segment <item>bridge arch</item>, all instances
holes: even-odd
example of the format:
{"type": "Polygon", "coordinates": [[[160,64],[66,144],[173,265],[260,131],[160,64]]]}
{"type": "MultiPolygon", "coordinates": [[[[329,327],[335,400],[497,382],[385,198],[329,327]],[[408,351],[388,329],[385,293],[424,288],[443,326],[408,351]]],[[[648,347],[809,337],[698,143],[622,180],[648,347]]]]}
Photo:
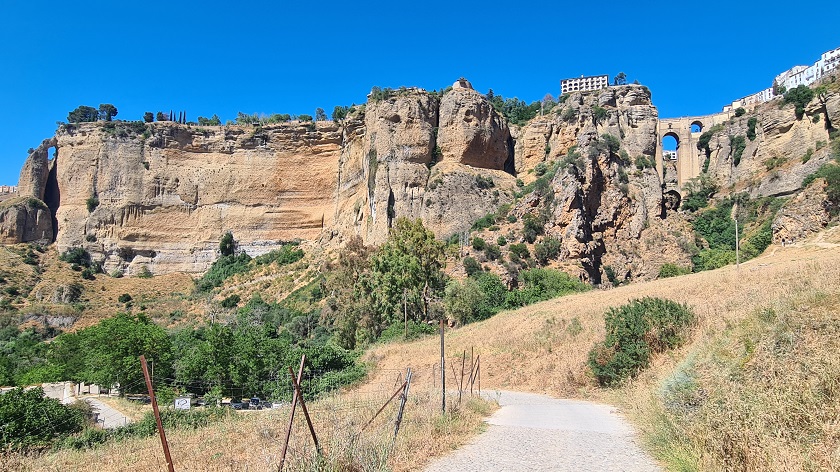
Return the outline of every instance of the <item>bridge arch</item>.
{"type": "Polygon", "coordinates": [[[693,133],[700,133],[702,132],[704,127],[702,122],[698,120],[696,120],[691,123],[690,128],[690,132],[693,133]]]}

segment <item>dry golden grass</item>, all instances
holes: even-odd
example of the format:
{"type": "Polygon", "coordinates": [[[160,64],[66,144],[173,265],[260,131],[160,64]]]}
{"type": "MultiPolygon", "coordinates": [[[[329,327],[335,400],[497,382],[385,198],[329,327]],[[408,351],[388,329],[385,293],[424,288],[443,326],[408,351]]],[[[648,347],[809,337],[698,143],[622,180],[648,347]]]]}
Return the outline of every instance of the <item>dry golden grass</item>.
{"type": "MultiPolygon", "coordinates": [[[[570,397],[602,396],[602,391],[596,388],[585,366],[587,355],[594,342],[604,336],[603,315],[607,308],[621,305],[634,298],[652,296],[671,299],[689,305],[699,317],[699,326],[693,342],[679,352],[685,353],[706,336],[712,335],[769,302],[809,289],[817,289],[832,293],[840,289],[840,253],[836,231],[829,236],[835,239],[820,242],[821,246],[812,244],[786,248],[770,247],[767,254],[736,267],[731,266],[718,270],[624,286],[609,290],[570,295],[512,311],[503,312],[485,321],[446,331],[447,363],[471,348],[481,357],[482,385],[488,388],[505,388],[570,397]]],[[[409,366],[428,372],[439,362],[439,337],[433,336],[416,342],[380,345],[370,350],[365,358],[374,363],[373,378],[377,379],[379,369],[387,374],[400,366],[409,366]]],[[[429,387],[433,377],[420,375],[416,381],[429,387]]],[[[655,358],[655,364],[668,363],[671,355],[655,358]]]]}
{"type": "MultiPolygon", "coordinates": [[[[362,428],[391,394],[388,390],[380,389],[374,393],[345,393],[308,405],[315,429],[325,453],[324,457],[318,458],[302,413],[298,410],[284,470],[387,470],[402,471],[415,470],[431,458],[449,452],[477,433],[483,426],[483,418],[493,410],[495,404],[476,398],[467,398],[459,405],[452,403],[448,415],[440,415],[440,398],[433,392],[412,389],[406,406],[404,418],[397,440],[392,444],[396,402],[390,404],[375,421],[360,434],[362,428]]],[[[280,409],[252,412],[231,412],[224,420],[197,430],[168,430],[167,435],[176,471],[216,471],[273,470],[278,465],[288,422],[289,407],[280,409]]],[[[94,449],[82,451],[63,450],[38,457],[15,455],[0,456],[0,467],[5,470],[46,471],[78,470],[94,463],[99,471],[160,471],[166,468],[158,436],[147,438],[110,442],[94,449]]]]}
{"type": "MultiPolygon", "coordinates": [[[[558,298],[511,312],[503,312],[489,320],[446,332],[447,361],[451,366],[464,350],[481,356],[481,382],[483,390],[507,388],[570,397],[594,398],[620,405],[650,441],[691,429],[663,419],[658,392],[690,354],[711,352],[716,345],[722,353],[741,342],[736,330],[769,306],[805,327],[835,315],[840,292],[840,231],[833,229],[809,243],[787,248],[770,247],[765,255],[736,267],[558,298]],[[689,343],[680,349],[655,357],[650,367],[618,390],[598,389],[586,368],[587,352],[604,334],[603,314],[607,309],[644,296],[662,297],[689,304],[698,316],[698,324],[689,343]]],[[[369,379],[355,391],[313,405],[313,415],[327,453],[326,470],[415,470],[431,458],[453,449],[482,428],[481,417],[491,409],[484,402],[465,401],[456,414],[444,417],[439,414],[439,398],[433,393],[439,372],[439,338],[433,336],[419,341],[375,346],[364,357],[372,365],[369,379]],[[387,453],[393,408],[357,441],[354,434],[394,388],[395,374],[409,366],[416,371],[404,425],[394,450],[387,453]]],[[[276,465],[288,414],[287,410],[233,415],[219,424],[196,431],[172,431],[170,435],[177,470],[264,470],[276,465]]],[[[24,470],[65,470],[96,463],[101,470],[161,470],[164,462],[155,438],[110,444],[87,452],[64,451],[35,458],[8,457],[24,470]]],[[[812,444],[823,454],[817,460],[803,462],[796,445],[786,450],[777,464],[754,462],[744,470],[758,470],[760,463],[779,470],[798,465],[828,466],[839,445],[836,423],[822,424],[838,410],[834,410],[807,425],[819,424],[821,438],[812,444]]],[[[699,441],[671,444],[664,450],[655,450],[661,460],[691,468],[718,469],[721,463],[707,457],[702,463],[694,459],[728,442],[707,443],[699,441]]],[[[313,466],[313,450],[301,417],[297,422],[290,454],[289,470],[310,470],[313,466]]],[[[768,435],[750,436],[738,422],[714,423],[712,415],[708,423],[744,432],[742,440],[756,440],[755,454],[765,454],[783,445],[784,435],[775,442],[768,435]]],[[[804,352],[836,352],[837,344],[826,344],[825,338],[807,338],[801,345],[804,352]]],[[[796,407],[796,403],[767,401],[766,417],[779,416],[776,404],[796,407]]],[[[764,379],[758,364],[754,370],[771,398],[776,379],[764,379]]],[[[830,382],[835,363],[826,361],[825,368],[830,382]]],[[[775,422],[745,423],[769,429],[775,422]]],[[[451,369],[447,367],[447,385],[455,385],[451,369]]],[[[797,423],[785,426],[796,434],[797,423]]],[[[801,424],[815,415],[804,415],[801,424]]],[[[773,346],[759,343],[762,350],[773,346]]]]}

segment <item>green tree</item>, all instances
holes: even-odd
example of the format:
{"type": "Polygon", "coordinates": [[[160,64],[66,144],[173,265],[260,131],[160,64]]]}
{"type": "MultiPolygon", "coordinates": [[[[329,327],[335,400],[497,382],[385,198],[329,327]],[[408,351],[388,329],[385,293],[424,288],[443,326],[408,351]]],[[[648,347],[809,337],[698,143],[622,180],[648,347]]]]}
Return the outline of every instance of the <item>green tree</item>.
{"type": "Polygon", "coordinates": [[[229,256],[233,255],[236,247],[236,243],[231,232],[226,232],[223,236],[220,241],[219,248],[222,256],[229,256]]]}
{"type": "Polygon", "coordinates": [[[92,107],[86,106],[79,106],[68,114],[68,122],[72,123],[89,122],[93,122],[98,120],[99,114],[98,110],[92,107]]]}
{"type": "Polygon", "coordinates": [[[168,117],[167,116],[164,112],[160,111],[156,113],[156,121],[160,122],[167,121],[168,121],[168,117]]]}
{"type": "Polygon", "coordinates": [[[484,302],[485,296],[476,280],[468,278],[462,281],[451,280],[446,284],[444,299],[444,304],[447,316],[452,319],[456,320],[459,324],[463,325],[478,319],[478,311],[480,307],[484,302]]]}
{"type": "Polygon", "coordinates": [[[112,121],[113,117],[117,116],[118,112],[117,108],[111,104],[100,104],[98,112],[99,119],[106,121],[112,121]]]}
{"type": "Polygon", "coordinates": [[[333,111],[332,116],[333,121],[339,121],[345,119],[349,111],[349,108],[345,106],[335,106],[333,111]]]}
{"type": "Polygon", "coordinates": [[[614,78],[614,85],[626,85],[626,74],[623,72],[619,72],[614,78]]]}
{"type": "Polygon", "coordinates": [[[153,122],[154,120],[154,116],[152,112],[145,112],[143,118],[144,122],[149,123],[153,122]]]}
{"type": "Polygon", "coordinates": [[[334,335],[339,346],[349,349],[355,349],[357,340],[361,334],[361,318],[369,312],[367,308],[369,299],[360,281],[369,276],[368,258],[373,250],[365,245],[360,237],[353,237],[339,253],[336,261],[326,263],[323,272],[325,278],[324,285],[324,291],[328,294],[325,305],[322,310],[322,319],[334,328],[334,335]]]}
{"type": "Polygon", "coordinates": [[[367,331],[373,339],[377,338],[383,329],[390,323],[402,321],[404,300],[407,306],[409,317],[418,321],[430,319],[430,298],[443,289],[445,277],[442,271],[444,258],[444,244],[436,240],[434,234],[423,226],[422,221],[399,218],[395,223],[388,240],[370,259],[370,274],[361,281],[370,300],[367,331]]]}
{"type": "Polygon", "coordinates": [[[315,121],[325,121],[327,120],[327,116],[324,109],[319,107],[317,107],[315,113],[315,121]]]}
{"type": "Polygon", "coordinates": [[[298,120],[304,122],[309,122],[313,121],[313,119],[311,115],[306,114],[302,114],[298,116],[298,120]]]}
{"type": "Polygon", "coordinates": [[[804,107],[814,98],[814,91],[806,85],[799,85],[799,86],[784,93],[784,103],[793,103],[795,106],[795,112],[797,119],[801,119],[804,113],[804,107]]]}
{"type": "Polygon", "coordinates": [[[221,121],[218,115],[214,114],[211,118],[208,118],[200,116],[197,119],[199,125],[204,126],[217,126],[221,125],[221,121]]]}
{"type": "Polygon", "coordinates": [[[106,386],[119,382],[123,388],[135,391],[142,391],[144,386],[139,358],[141,354],[155,361],[155,376],[168,377],[171,365],[170,341],[165,330],[155,324],[144,314],[132,315],[120,312],[113,318],[105,319],[98,324],[78,331],[79,345],[83,358],[83,366],[79,376],[81,380],[106,386]]]}

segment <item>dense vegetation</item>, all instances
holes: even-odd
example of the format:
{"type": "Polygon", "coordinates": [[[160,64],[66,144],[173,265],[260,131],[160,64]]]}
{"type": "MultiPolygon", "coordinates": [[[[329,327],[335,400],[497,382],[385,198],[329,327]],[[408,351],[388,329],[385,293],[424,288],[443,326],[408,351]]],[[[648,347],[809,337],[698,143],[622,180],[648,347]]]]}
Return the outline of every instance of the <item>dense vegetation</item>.
{"type": "Polygon", "coordinates": [[[670,300],[646,297],[647,298],[633,300],[629,303],[616,308],[610,308],[605,315],[606,336],[603,342],[597,343],[589,353],[588,365],[600,384],[606,386],[615,385],[628,378],[634,376],[648,365],[652,354],[660,353],[678,346],[685,342],[688,329],[695,321],[695,315],[688,307],[670,300]]]}
{"type": "Polygon", "coordinates": [[[704,247],[693,255],[694,270],[711,270],[736,262],[735,217],[739,223],[740,260],[744,261],[760,255],[772,242],[772,220],[785,200],[771,197],[751,199],[745,194],[739,194],[733,197],[729,197],[717,202],[716,206],[698,211],[691,222],[694,230],[702,240],[698,246],[704,247]]]}

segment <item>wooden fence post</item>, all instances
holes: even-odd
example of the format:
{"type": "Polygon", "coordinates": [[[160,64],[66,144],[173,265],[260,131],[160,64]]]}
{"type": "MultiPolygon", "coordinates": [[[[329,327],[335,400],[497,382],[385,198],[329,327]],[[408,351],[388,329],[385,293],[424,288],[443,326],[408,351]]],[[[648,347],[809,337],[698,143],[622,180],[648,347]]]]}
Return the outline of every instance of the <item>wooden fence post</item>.
{"type": "Polygon", "coordinates": [[[298,394],[299,401],[309,428],[312,437],[318,454],[323,455],[322,451],[315,432],[310,416],[306,407],[304,399],[301,391],[300,386],[296,379],[293,371],[291,367],[289,367],[289,372],[292,378],[293,383],[296,390],[298,394]]]}
{"type": "MultiPolygon", "coordinates": [[[[298,390],[293,388],[293,397],[291,407],[289,423],[285,440],[281,455],[281,460],[277,471],[282,471],[284,466],[287,450],[291,435],[298,397],[298,390]]],[[[305,354],[302,354],[301,361],[297,378],[298,383],[302,378],[303,371],[305,360],[305,354]]]]}
{"type": "Polygon", "coordinates": [[[152,384],[147,363],[143,354],[140,358],[141,365],[152,405],[155,418],[168,469],[169,472],[174,472],[174,466],[166,438],[152,384]]]}

